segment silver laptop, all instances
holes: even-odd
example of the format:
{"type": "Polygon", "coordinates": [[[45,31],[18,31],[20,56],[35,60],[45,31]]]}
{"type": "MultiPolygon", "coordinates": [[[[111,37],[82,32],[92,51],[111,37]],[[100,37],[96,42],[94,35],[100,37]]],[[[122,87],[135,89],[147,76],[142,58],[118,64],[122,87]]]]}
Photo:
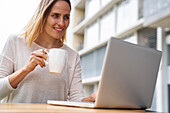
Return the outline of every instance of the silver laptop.
{"type": "Polygon", "coordinates": [[[48,100],[47,103],[50,104],[56,105],[73,106],[79,107],[100,108],[118,108],[143,109],[150,108],[152,101],[156,82],[160,63],[162,53],[161,52],[154,49],[148,48],[127,42],[124,41],[119,39],[113,38],[109,39],[107,47],[103,66],[101,79],[99,85],[98,94],[96,98],[96,102],[94,103],[75,102],[63,101],[48,100]]]}

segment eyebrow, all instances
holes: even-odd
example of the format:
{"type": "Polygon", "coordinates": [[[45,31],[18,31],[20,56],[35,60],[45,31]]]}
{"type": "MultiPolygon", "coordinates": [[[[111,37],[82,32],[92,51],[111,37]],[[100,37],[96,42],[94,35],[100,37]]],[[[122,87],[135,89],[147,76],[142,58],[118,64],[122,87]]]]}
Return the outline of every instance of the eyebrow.
{"type": "MultiPolygon", "coordinates": [[[[53,12],[50,14],[55,14],[62,15],[60,13],[53,12]]],[[[69,16],[71,15],[69,14],[63,14],[69,16]]]]}
{"type": "Polygon", "coordinates": [[[66,14],[64,15],[70,16],[70,14],[66,14]]]}

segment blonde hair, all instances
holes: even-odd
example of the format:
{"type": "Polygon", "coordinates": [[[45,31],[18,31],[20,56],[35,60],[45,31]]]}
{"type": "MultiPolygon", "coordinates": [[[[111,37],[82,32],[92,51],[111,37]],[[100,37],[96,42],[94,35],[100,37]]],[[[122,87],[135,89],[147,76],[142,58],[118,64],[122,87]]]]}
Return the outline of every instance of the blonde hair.
{"type": "MultiPolygon", "coordinates": [[[[50,12],[52,7],[58,0],[41,0],[41,1],[37,9],[31,19],[28,23],[24,29],[25,30],[23,34],[20,35],[25,37],[25,41],[26,41],[29,47],[31,47],[32,44],[40,34],[42,31],[48,16],[50,12]]],[[[65,34],[62,38],[61,41],[63,44],[66,40],[66,32],[65,34]]],[[[71,10],[71,5],[69,0],[62,0],[65,1],[69,4],[71,10]]]]}

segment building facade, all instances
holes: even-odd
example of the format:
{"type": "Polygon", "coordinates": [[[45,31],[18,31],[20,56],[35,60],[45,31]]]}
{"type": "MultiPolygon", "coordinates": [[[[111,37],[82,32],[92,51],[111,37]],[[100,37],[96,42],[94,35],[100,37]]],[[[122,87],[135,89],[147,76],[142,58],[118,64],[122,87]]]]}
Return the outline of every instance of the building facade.
{"type": "Polygon", "coordinates": [[[133,43],[141,45],[162,51],[163,53],[162,59],[159,72],[155,91],[152,105],[151,109],[154,110],[167,112],[169,107],[168,106],[168,94],[168,85],[170,82],[170,0],[72,0],[72,12],[71,24],[67,34],[69,41],[73,48],[79,51],[81,59],[83,83],[85,94],[87,96],[97,90],[100,81],[101,73],[107,42],[110,37],[115,37],[133,43]]]}

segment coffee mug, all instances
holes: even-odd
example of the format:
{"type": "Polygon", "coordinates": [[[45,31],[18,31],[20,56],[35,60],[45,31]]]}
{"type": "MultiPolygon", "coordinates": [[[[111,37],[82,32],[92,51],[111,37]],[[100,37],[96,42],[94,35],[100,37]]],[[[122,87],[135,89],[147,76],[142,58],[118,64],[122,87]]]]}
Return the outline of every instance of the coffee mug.
{"type": "Polygon", "coordinates": [[[59,75],[62,74],[62,73],[64,69],[66,64],[66,60],[67,52],[65,50],[61,49],[60,49],[52,48],[54,49],[50,49],[49,52],[45,50],[45,51],[47,54],[48,58],[48,62],[44,60],[46,64],[47,66],[48,64],[49,71],[50,73],[59,75]]]}

